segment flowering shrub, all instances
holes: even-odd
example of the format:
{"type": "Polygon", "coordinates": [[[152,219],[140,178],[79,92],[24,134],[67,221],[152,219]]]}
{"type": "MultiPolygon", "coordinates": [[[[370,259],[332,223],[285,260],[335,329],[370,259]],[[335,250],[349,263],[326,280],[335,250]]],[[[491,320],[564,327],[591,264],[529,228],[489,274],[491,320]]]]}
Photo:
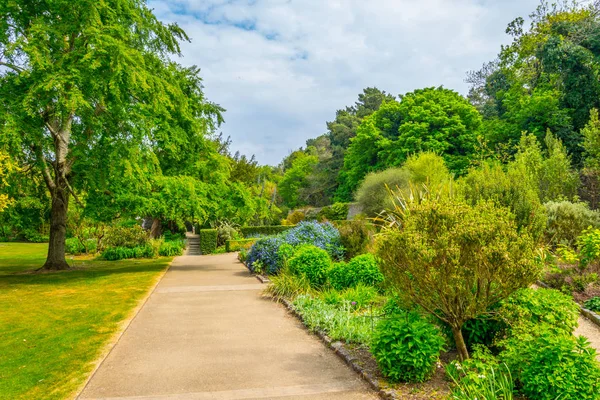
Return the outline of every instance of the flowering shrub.
{"type": "Polygon", "coordinates": [[[263,269],[267,274],[276,274],[279,268],[278,257],[278,251],[280,246],[285,243],[281,237],[276,236],[274,237],[268,237],[260,239],[252,246],[246,257],[246,262],[249,269],[253,272],[255,272],[255,266],[259,263],[263,269]]]}
{"type": "Polygon", "coordinates": [[[313,221],[304,221],[299,223],[296,227],[286,232],[284,238],[285,242],[293,246],[297,246],[307,244],[313,245],[325,250],[335,259],[342,259],[344,255],[344,250],[341,244],[340,233],[330,222],[320,223],[313,221]]]}

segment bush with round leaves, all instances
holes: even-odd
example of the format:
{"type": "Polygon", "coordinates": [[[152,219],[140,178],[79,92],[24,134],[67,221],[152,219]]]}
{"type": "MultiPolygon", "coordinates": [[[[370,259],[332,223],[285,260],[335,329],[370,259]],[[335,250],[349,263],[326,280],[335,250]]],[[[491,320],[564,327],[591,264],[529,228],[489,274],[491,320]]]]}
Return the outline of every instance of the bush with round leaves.
{"type": "Polygon", "coordinates": [[[329,277],[330,282],[333,287],[338,290],[355,287],[359,284],[363,284],[369,286],[378,286],[384,279],[384,275],[380,272],[377,261],[372,254],[364,254],[356,257],[347,263],[338,263],[330,270],[329,277]]]}
{"type": "Polygon", "coordinates": [[[589,400],[600,400],[600,368],[596,359],[596,352],[589,344],[586,338],[563,334],[558,334],[544,327],[538,327],[533,331],[524,331],[509,338],[505,343],[506,350],[500,354],[500,358],[506,362],[520,387],[520,392],[529,399],[544,400],[566,399],[589,400]]]}
{"type": "Polygon", "coordinates": [[[590,227],[596,227],[600,226],[600,212],[590,209],[587,203],[579,202],[575,203],[567,201],[549,202],[544,205],[548,219],[545,233],[546,241],[554,246],[561,245],[573,246],[583,231],[590,227]]]}
{"type": "Polygon", "coordinates": [[[318,247],[311,245],[305,245],[297,248],[293,257],[290,258],[288,262],[288,266],[293,273],[305,276],[310,283],[311,287],[318,288],[324,285],[327,279],[327,272],[331,267],[331,260],[328,253],[324,250],[318,247]]]}
{"type": "Polygon", "coordinates": [[[372,340],[371,349],[383,375],[394,382],[424,382],[434,373],[440,353],[443,349],[445,343],[438,328],[424,319],[418,313],[406,313],[402,315],[395,315],[391,318],[382,320],[377,326],[372,340]]]}

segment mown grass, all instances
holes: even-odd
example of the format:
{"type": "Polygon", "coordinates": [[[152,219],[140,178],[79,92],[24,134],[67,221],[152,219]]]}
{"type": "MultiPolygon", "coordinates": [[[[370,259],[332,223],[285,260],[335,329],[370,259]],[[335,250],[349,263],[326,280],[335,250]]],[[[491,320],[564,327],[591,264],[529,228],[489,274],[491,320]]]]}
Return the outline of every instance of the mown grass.
{"type": "Polygon", "coordinates": [[[94,367],[94,363],[119,328],[121,322],[126,319],[166,268],[172,258],[162,258],[150,260],[127,260],[110,262],[81,257],[73,259],[74,270],[41,274],[27,273],[42,266],[47,250],[47,244],[0,243],[0,399],[63,399],[72,397],[94,367]]]}

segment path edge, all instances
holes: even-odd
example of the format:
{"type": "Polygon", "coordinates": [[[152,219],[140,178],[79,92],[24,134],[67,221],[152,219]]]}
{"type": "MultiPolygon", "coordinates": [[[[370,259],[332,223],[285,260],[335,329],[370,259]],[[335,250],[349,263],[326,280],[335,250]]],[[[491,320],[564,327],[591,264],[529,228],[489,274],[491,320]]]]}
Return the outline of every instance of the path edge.
{"type": "Polygon", "coordinates": [[[168,264],[164,271],[159,274],[154,283],[147,292],[144,297],[141,298],[138,303],[124,320],[120,322],[119,327],[113,335],[108,343],[104,345],[100,354],[93,362],[95,366],[86,379],[78,388],[70,398],[75,400],[79,399],[81,395],[87,387],[89,383],[114,349],[130,326],[156,289],[159,284],[170,269],[176,257],[174,257],[168,264]]]}
{"type": "Polygon", "coordinates": [[[376,378],[362,368],[356,360],[345,347],[344,343],[339,341],[333,341],[328,335],[321,331],[310,332],[306,326],[302,317],[293,306],[291,302],[286,299],[271,299],[274,301],[278,302],[283,305],[286,310],[293,316],[298,319],[301,324],[308,332],[313,334],[319,338],[322,343],[336,355],[361,378],[365,381],[368,385],[381,399],[388,400],[397,400],[399,399],[394,391],[388,389],[376,378]]]}

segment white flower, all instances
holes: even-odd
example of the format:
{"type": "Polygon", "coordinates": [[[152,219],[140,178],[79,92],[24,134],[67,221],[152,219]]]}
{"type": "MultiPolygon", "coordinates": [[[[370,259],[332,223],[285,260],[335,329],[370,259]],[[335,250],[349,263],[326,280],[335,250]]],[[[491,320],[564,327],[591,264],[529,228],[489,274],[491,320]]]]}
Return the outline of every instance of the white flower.
{"type": "Polygon", "coordinates": [[[484,379],[487,377],[485,375],[481,374],[477,376],[479,377],[477,378],[484,379]]]}

